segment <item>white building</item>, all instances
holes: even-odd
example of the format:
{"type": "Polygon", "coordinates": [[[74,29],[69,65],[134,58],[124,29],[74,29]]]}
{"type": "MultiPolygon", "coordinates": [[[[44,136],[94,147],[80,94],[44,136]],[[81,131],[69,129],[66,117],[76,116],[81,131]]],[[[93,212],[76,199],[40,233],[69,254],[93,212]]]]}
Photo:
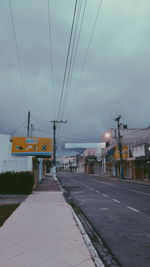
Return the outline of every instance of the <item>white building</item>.
{"type": "Polygon", "coordinates": [[[9,135],[4,134],[0,134],[0,174],[1,172],[12,171],[18,171],[16,172],[23,171],[32,171],[32,157],[30,156],[20,156],[11,155],[11,146],[12,148],[11,136],[9,135]]]}

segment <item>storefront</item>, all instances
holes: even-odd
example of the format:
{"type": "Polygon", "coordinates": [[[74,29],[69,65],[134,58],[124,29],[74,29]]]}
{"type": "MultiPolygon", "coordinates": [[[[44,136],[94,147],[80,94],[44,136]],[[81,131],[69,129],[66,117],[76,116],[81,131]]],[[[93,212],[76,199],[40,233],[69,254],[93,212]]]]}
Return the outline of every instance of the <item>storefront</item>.
{"type": "MultiPolygon", "coordinates": [[[[120,171],[121,167],[120,165],[121,161],[120,152],[117,145],[116,147],[115,145],[114,150],[113,158],[114,160],[114,176],[120,177],[120,171]]],[[[127,161],[127,160],[129,156],[129,150],[127,145],[122,145],[122,162],[124,174],[124,177],[127,177],[128,176],[128,172],[129,164],[127,161]]]]}
{"type": "Polygon", "coordinates": [[[96,161],[96,157],[91,155],[92,156],[87,156],[85,159],[85,173],[90,174],[94,174],[94,166],[96,161]]]}

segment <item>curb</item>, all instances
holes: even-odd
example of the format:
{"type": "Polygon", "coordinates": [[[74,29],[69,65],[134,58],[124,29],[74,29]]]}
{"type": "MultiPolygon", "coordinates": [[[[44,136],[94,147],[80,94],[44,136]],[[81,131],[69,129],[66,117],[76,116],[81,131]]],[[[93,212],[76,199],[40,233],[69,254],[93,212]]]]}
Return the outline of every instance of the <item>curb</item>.
{"type": "MultiPolygon", "coordinates": [[[[150,186],[150,181],[145,181],[133,179],[129,178],[131,179],[126,178],[122,179],[118,178],[120,177],[110,176],[101,176],[97,174],[93,174],[93,176],[101,178],[110,178],[118,181],[131,183],[136,184],[138,184],[150,186]]],[[[89,173],[88,175],[90,175],[89,173]]]]}
{"type": "Polygon", "coordinates": [[[74,219],[80,231],[86,245],[94,262],[96,267],[105,267],[105,266],[102,262],[98,255],[96,250],[93,245],[90,239],[86,233],[84,229],[82,224],[77,216],[71,206],[70,207],[71,211],[74,219]]]}
{"type": "Polygon", "coordinates": [[[124,179],[125,180],[121,180],[121,181],[130,183],[143,185],[150,186],[150,183],[139,181],[135,181],[124,179]]]}
{"type": "Polygon", "coordinates": [[[64,191],[60,183],[58,177],[57,179],[57,183],[59,184],[62,194],[64,191]]]}

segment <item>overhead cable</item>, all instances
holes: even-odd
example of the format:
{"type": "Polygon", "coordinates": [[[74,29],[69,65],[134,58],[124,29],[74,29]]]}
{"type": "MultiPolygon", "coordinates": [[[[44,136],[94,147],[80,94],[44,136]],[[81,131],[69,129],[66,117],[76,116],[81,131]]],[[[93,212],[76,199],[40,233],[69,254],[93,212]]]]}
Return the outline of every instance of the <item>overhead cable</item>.
{"type": "Polygon", "coordinates": [[[74,138],[70,136],[59,135],[61,136],[59,137],[62,137],[66,139],[74,140],[79,141],[86,141],[87,142],[88,141],[92,143],[95,143],[96,141],[92,139],[84,137],[82,138],[83,137],[79,138],[81,137],[75,138],[74,138]]]}
{"type": "Polygon", "coordinates": [[[94,33],[98,18],[101,8],[102,4],[102,0],[100,0],[100,1],[97,11],[96,15],[92,29],[90,37],[87,48],[85,53],[83,62],[80,73],[77,85],[75,91],[70,107],[68,113],[67,118],[71,113],[71,112],[75,99],[75,98],[77,94],[77,92],[79,88],[80,84],[84,69],[86,64],[87,58],[89,52],[93,37],[94,33]]]}
{"type": "Polygon", "coordinates": [[[51,20],[50,5],[50,0],[48,0],[48,26],[49,40],[49,44],[50,60],[50,66],[51,82],[52,89],[53,99],[53,105],[54,117],[56,116],[56,112],[55,109],[56,105],[55,101],[55,97],[54,82],[54,72],[53,63],[52,48],[52,39],[51,24],[51,20]]]}
{"type": "Polygon", "coordinates": [[[21,123],[17,129],[16,129],[12,132],[11,133],[12,136],[22,128],[23,126],[27,121],[27,119],[21,123]]]}
{"type": "MultiPolygon", "coordinates": [[[[65,89],[66,79],[68,67],[70,56],[71,47],[72,41],[74,30],[75,21],[76,17],[78,2],[78,0],[76,0],[74,8],[73,17],[72,22],[70,35],[69,40],[68,48],[67,52],[67,56],[65,65],[65,69],[63,79],[63,84],[62,86],[60,99],[58,113],[58,121],[59,119],[62,108],[62,102],[64,97],[64,93],[65,89]]],[[[58,134],[60,131],[60,127],[61,127],[59,124],[58,129],[58,134]]],[[[57,133],[57,139],[58,137],[59,133],[58,135],[57,133]]]]}
{"type": "Polygon", "coordinates": [[[46,131],[43,130],[38,128],[33,128],[38,131],[49,135],[51,133],[52,135],[52,132],[46,131]]]}
{"type": "MultiPolygon", "coordinates": [[[[83,8],[82,19],[81,17],[80,27],[79,24],[80,18],[82,6],[82,2],[81,0],[78,6],[78,12],[76,20],[76,26],[74,36],[73,44],[72,49],[70,62],[69,67],[68,75],[66,84],[66,88],[64,100],[63,107],[67,106],[65,104],[67,97],[68,92],[69,94],[70,85],[72,78],[74,68],[77,55],[77,52],[80,38],[82,26],[83,25],[83,21],[85,13],[86,6],[87,0],[85,0],[84,6],[83,8]],[[79,30],[78,32],[78,28],[79,26],[79,30]]],[[[61,118],[63,118],[64,110],[63,108],[62,111],[61,118]]]]}
{"type": "Polygon", "coordinates": [[[59,121],[60,114],[62,103],[64,93],[64,89],[66,80],[66,76],[67,72],[68,64],[70,54],[71,44],[73,32],[75,20],[76,13],[78,0],[76,0],[75,3],[73,16],[71,29],[69,41],[67,53],[67,56],[66,61],[64,74],[63,79],[63,83],[61,91],[59,106],[58,113],[58,119],[59,121]]]}
{"type": "Polygon", "coordinates": [[[12,27],[13,33],[15,44],[17,56],[18,62],[19,72],[21,80],[23,90],[25,99],[25,102],[28,110],[30,110],[27,97],[26,91],[24,83],[23,73],[22,68],[21,59],[20,55],[19,50],[17,39],[15,28],[14,18],[13,11],[11,3],[11,0],[9,0],[9,4],[11,17],[12,27]]]}
{"type": "MultiPolygon", "coordinates": [[[[85,66],[87,58],[91,45],[91,44],[93,37],[94,33],[98,18],[101,8],[102,4],[102,0],[100,0],[100,1],[97,11],[96,15],[92,29],[88,44],[84,57],[81,69],[80,74],[77,85],[75,91],[70,107],[68,112],[67,114],[67,118],[71,113],[71,112],[74,102],[75,98],[77,94],[77,91],[80,85],[81,80],[85,66]]],[[[85,14],[85,10],[87,2],[86,0],[84,7],[84,11],[82,19],[81,29],[82,29],[83,19],[85,14]]],[[[79,37],[80,39],[80,34],[79,37]]],[[[81,35],[81,32],[80,33],[81,35]]]]}
{"type": "Polygon", "coordinates": [[[36,119],[40,119],[42,121],[46,123],[49,123],[51,121],[44,119],[46,118],[44,118],[40,116],[36,113],[32,112],[32,118],[33,116],[35,120],[36,117],[36,119]]]}

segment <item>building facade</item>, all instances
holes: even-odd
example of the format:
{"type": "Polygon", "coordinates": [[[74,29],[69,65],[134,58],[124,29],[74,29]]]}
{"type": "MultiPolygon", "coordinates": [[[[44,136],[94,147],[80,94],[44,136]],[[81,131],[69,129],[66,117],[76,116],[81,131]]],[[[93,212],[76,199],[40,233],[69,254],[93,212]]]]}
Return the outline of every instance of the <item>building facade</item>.
{"type": "Polygon", "coordinates": [[[143,129],[120,129],[121,138],[122,158],[120,157],[120,153],[117,133],[117,129],[112,129],[109,131],[110,137],[105,140],[106,144],[106,148],[102,151],[102,172],[108,174],[118,177],[121,175],[121,166],[122,166],[125,178],[137,179],[150,180],[150,127],[143,129]]]}
{"type": "Polygon", "coordinates": [[[20,171],[32,171],[32,158],[28,156],[22,156],[12,155],[11,153],[12,147],[11,136],[6,134],[1,134],[0,137],[0,172],[13,171],[19,172],[20,171]]]}
{"type": "Polygon", "coordinates": [[[25,140],[30,138],[30,142],[29,144],[24,141],[24,143],[23,143],[26,147],[24,150],[23,145],[19,143],[15,143],[15,149],[12,147],[14,146],[13,139],[10,135],[4,134],[0,134],[0,173],[10,171],[18,172],[23,171],[28,171],[33,172],[35,180],[35,182],[39,182],[45,175],[50,174],[51,166],[51,160],[50,156],[52,153],[47,144],[45,144],[45,139],[39,138],[35,138],[31,137],[32,138],[20,137],[25,140]],[[32,148],[40,144],[34,144],[34,139],[38,139],[42,140],[44,139],[44,146],[42,143],[41,146],[41,153],[37,152],[37,148],[34,153],[32,148]],[[46,145],[47,145],[48,149],[48,153],[46,153],[45,148],[46,145]]]}

